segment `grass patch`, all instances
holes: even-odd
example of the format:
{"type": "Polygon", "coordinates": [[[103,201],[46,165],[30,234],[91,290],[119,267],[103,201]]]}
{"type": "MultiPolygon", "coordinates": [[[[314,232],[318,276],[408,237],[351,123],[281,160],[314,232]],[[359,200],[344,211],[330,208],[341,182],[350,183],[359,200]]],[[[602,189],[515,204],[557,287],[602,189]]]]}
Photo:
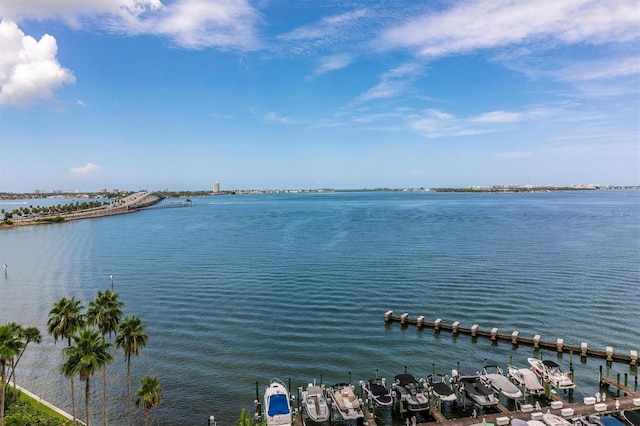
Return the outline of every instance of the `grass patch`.
{"type": "Polygon", "coordinates": [[[20,395],[17,401],[11,403],[7,408],[5,413],[4,422],[4,426],[62,426],[71,425],[72,421],[20,391],[20,395]]]}

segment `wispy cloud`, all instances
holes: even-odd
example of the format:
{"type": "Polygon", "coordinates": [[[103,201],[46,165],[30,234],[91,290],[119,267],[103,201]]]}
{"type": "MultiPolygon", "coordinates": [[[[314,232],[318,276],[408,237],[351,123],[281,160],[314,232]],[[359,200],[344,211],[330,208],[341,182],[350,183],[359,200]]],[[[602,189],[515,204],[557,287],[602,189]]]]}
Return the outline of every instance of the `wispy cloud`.
{"type": "Polygon", "coordinates": [[[350,55],[346,54],[339,54],[320,58],[319,65],[313,73],[313,76],[316,76],[324,74],[328,72],[333,71],[344,68],[351,64],[353,59],[350,55]]]}
{"type": "Polygon", "coordinates": [[[101,171],[102,167],[90,162],[80,167],[70,168],[69,170],[70,174],[74,176],[87,176],[92,175],[101,171]]]}
{"type": "Polygon", "coordinates": [[[195,49],[214,47],[225,50],[229,49],[252,50],[259,47],[260,41],[255,29],[261,21],[261,16],[248,0],[220,1],[194,0],[175,0],[164,5],[160,0],[99,0],[90,2],[81,0],[55,0],[44,2],[37,0],[22,0],[18,1],[0,3],[0,16],[16,20],[33,18],[40,19],[62,19],[72,27],[106,31],[114,33],[135,35],[150,34],[167,37],[180,47],[195,49]]]}
{"type": "Polygon", "coordinates": [[[355,102],[358,103],[378,99],[392,98],[406,92],[416,78],[424,74],[424,68],[421,64],[415,63],[405,63],[382,74],[379,83],[358,97],[355,102]]]}
{"type": "Polygon", "coordinates": [[[439,57],[452,54],[466,53],[480,49],[500,48],[511,45],[531,43],[544,43],[553,40],[564,44],[589,43],[597,44],[612,41],[630,41],[640,37],[640,27],[638,23],[638,6],[636,0],[622,0],[614,2],[595,0],[567,0],[559,2],[554,0],[544,0],[532,2],[524,0],[500,0],[490,2],[482,1],[460,2],[450,9],[435,13],[426,14],[394,28],[384,31],[380,40],[390,48],[404,47],[413,50],[417,55],[425,57],[439,57]]]}

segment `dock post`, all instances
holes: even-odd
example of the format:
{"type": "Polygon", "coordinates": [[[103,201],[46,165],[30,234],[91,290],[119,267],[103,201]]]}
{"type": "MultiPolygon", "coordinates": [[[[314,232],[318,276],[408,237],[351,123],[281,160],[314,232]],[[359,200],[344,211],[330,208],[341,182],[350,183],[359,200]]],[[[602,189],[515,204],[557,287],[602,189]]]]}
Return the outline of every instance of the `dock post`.
{"type": "Polygon", "coordinates": [[[434,329],[436,332],[440,330],[440,327],[442,319],[441,318],[437,318],[434,323],[434,329]]]}
{"type": "Polygon", "coordinates": [[[626,371],[624,374],[624,386],[627,387],[628,387],[628,374],[626,371]]]}
{"type": "Polygon", "coordinates": [[[563,347],[564,339],[560,338],[558,338],[556,342],[557,351],[558,353],[562,353],[563,351],[563,347]]]}
{"type": "Polygon", "coordinates": [[[435,379],[435,372],[436,368],[435,367],[435,363],[432,363],[432,377],[434,381],[435,379]]]}
{"type": "Polygon", "coordinates": [[[321,387],[323,383],[323,376],[324,375],[320,374],[320,383],[321,387]]]}
{"type": "Polygon", "coordinates": [[[390,310],[386,312],[384,316],[385,322],[389,322],[391,319],[391,317],[393,312],[394,311],[390,310]]]}
{"type": "Polygon", "coordinates": [[[638,359],[638,354],[636,350],[630,350],[630,365],[635,366],[637,365],[638,359]]]}
{"type": "Polygon", "coordinates": [[[303,388],[302,386],[298,386],[297,391],[298,391],[297,400],[297,405],[298,411],[301,411],[301,395],[303,388]]]}
{"type": "Polygon", "coordinates": [[[519,334],[519,331],[513,331],[511,337],[512,337],[511,342],[512,340],[512,345],[517,345],[518,338],[519,334]]]}
{"type": "Polygon", "coordinates": [[[587,342],[581,342],[581,350],[580,354],[582,358],[587,358],[588,346],[587,342]]]}
{"type": "Polygon", "coordinates": [[[605,351],[606,355],[606,358],[607,362],[612,362],[613,358],[613,349],[611,346],[607,346],[605,351]]]}
{"type": "Polygon", "coordinates": [[[401,324],[404,325],[406,324],[409,314],[407,313],[403,313],[401,316],[401,324]]]}
{"type": "Polygon", "coordinates": [[[454,335],[458,333],[458,330],[460,322],[459,321],[455,321],[452,325],[452,334],[454,334],[454,335]]]}
{"type": "Polygon", "coordinates": [[[535,334],[533,339],[534,349],[539,349],[539,345],[541,337],[539,334],[535,334]]]}
{"type": "Polygon", "coordinates": [[[471,335],[472,337],[476,337],[477,335],[478,326],[477,324],[473,324],[471,328],[471,335]]]}
{"type": "Polygon", "coordinates": [[[351,382],[351,371],[349,371],[348,374],[348,383],[350,386],[351,382]]]}
{"type": "Polygon", "coordinates": [[[491,331],[491,341],[494,342],[495,342],[497,338],[498,329],[497,327],[493,327],[491,331]]]}
{"type": "Polygon", "coordinates": [[[417,318],[417,327],[421,328],[425,317],[422,315],[417,318]]]}
{"type": "Polygon", "coordinates": [[[621,382],[620,377],[620,373],[617,373],[617,395],[619,398],[620,394],[620,388],[621,382]]]}

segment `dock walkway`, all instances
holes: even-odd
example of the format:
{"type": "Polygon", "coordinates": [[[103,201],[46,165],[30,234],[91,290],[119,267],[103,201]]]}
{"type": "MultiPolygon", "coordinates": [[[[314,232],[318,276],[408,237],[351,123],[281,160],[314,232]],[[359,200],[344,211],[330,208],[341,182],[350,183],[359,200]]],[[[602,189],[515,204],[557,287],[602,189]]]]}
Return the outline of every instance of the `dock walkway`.
{"type": "MultiPolygon", "coordinates": [[[[511,419],[516,418],[528,421],[539,417],[548,411],[561,417],[569,419],[581,416],[613,414],[627,409],[634,410],[640,409],[640,399],[636,394],[623,397],[606,400],[608,401],[594,404],[587,404],[583,402],[565,404],[560,408],[543,407],[543,411],[528,412],[518,411],[510,411],[487,414],[473,418],[472,417],[441,420],[434,422],[422,423],[418,426],[433,426],[434,424],[452,426],[469,426],[474,424],[483,423],[483,419],[486,423],[501,424],[507,424],[511,419]]],[[[437,419],[442,419],[442,414],[433,416],[437,419]]]]}
{"type": "Polygon", "coordinates": [[[607,346],[604,351],[591,349],[586,342],[581,342],[580,346],[570,345],[566,345],[563,338],[558,338],[555,342],[551,342],[542,340],[540,335],[535,335],[533,338],[521,337],[517,330],[509,334],[500,333],[498,328],[494,327],[489,331],[480,329],[476,323],[470,328],[461,327],[459,322],[457,321],[452,324],[443,323],[439,318],[434,321],[425,320],[425,316],[420,316],[416,318],[410,318],[407,312],[399,316],[393,315],[393,311],[387,311],[384,316],[385,322],[397,322],[404,326],[411,324],[421,328],[421,327],[434,329],[437,332],[442,330],[451,332],[453,334],[462,334],[469,335],[473,338],[482,337],[489,338],[492,342],[505,341],[509,342],[513,345],[517,345],[521,344],[531,346],[537,349],[550,349],[560,353],[574,353],[583,357],[592,357],[603,358],[610,362],[619,362],[634,365],[638,364],[638,350],[630,350],[628,355],[620,353],[614,352],[613,347],[607,346]]]}

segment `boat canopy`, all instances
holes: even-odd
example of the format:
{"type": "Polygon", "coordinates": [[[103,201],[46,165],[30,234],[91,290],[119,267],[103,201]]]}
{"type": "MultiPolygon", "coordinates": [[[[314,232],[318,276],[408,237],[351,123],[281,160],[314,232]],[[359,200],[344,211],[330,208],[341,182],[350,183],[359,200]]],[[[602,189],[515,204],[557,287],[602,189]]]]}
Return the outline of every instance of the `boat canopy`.
{"type": "Polygon", "coordinates": [[[558,364],[551,360],[543,360],[542,362],[544,366],[545,366],[548,368],[558,368],[559,366],[558,364]]]}
{"type": "Polygon", "coordinates": [[[409,384],[413,384],[417,381],[416,380],[411,374],[400,374],[395,376],[395,379],[398,384],[402,386],[405,386],[409,384]]]}
{"type": "Polygon", "coordinates": [[[287,396],[284,394],[273,394],[269,399],[268,416],[272,417],[278,415],[285,415],[290,414],[290,411],[287,396]]]}

